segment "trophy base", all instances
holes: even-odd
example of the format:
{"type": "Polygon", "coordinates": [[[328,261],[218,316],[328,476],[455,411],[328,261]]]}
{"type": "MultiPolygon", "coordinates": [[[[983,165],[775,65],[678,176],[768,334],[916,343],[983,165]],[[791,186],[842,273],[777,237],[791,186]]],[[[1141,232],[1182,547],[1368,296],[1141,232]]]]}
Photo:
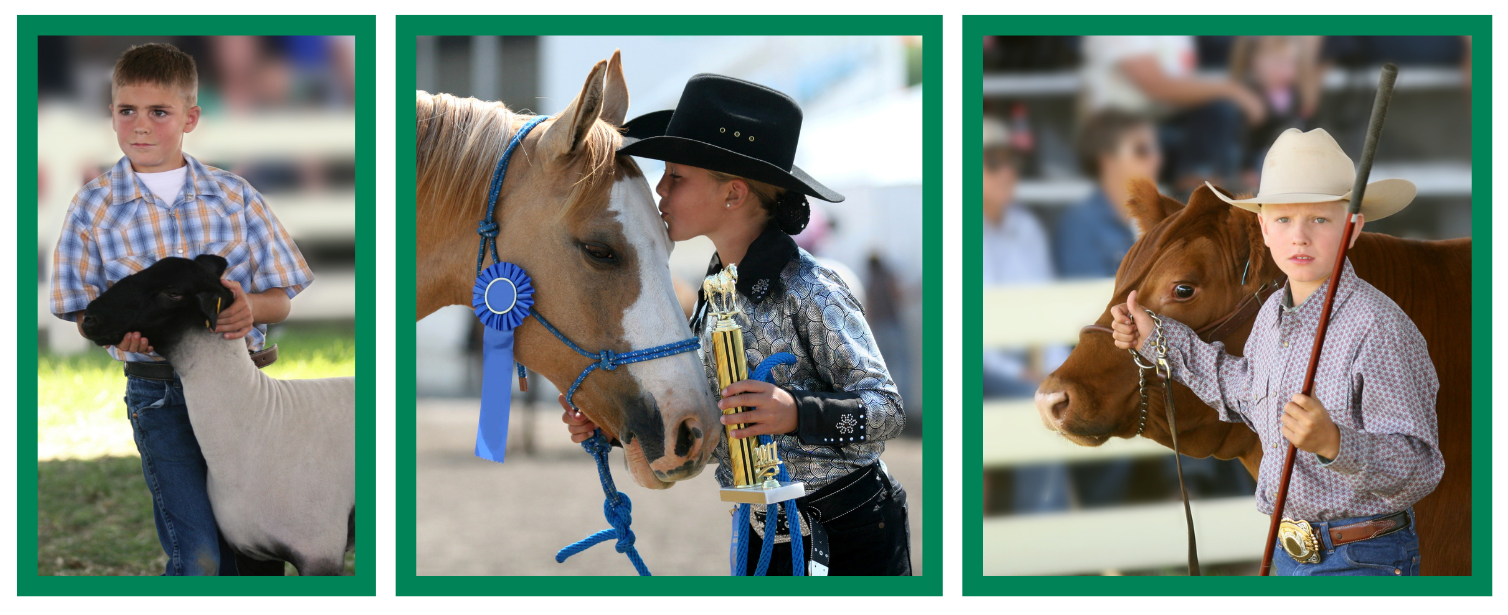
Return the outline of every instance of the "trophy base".
{"type": "Polygon", "coordinates": [[[720,489],[720,500],[727,502],[757,504],[772,504],[802,497],[806,494],[805,484],[800,482],[779,482],[779,486],[767,489],[761,486],[743,487],[728,487],[720,489]]]}

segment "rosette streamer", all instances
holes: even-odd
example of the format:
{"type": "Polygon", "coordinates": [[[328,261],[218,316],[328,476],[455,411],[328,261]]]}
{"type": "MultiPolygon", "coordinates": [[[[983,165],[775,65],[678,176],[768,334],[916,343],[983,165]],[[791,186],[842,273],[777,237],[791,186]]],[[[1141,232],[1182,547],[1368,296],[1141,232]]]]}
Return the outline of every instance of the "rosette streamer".
{"type": "Polygon", "coordinates": [[[512,263],[500,262],[482,271],[474,284],[472,305],[476,316],[485,327],[483,345],[483,382],[475,454],[479,457],[501,463],[505,457],[512,387],[511,373],[514,367],[513,350],[513,330],[530,315],[534,291],[527,272],[512,263]]]}

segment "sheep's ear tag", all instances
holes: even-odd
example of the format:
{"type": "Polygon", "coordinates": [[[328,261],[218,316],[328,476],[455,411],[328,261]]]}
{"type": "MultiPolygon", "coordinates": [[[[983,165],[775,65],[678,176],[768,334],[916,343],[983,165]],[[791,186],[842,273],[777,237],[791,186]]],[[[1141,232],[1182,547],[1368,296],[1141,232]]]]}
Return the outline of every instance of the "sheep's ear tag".
{"type": "MultiPolygon", "coordinates": [[[[512,389],[511,382],[514,364],[513,349],[513,331],[531,314],[533,290],[530,278],[520,266],[501,261],[480,272],[474,285],[473,306],[475,315],[484,326],[482,394],[475,453],[478,457],[502,463],[506,449],[512,389]]],[[[526,390],[526,382],[521,376],[520,385],[526,390]]]]}
{"type": "Polygon", "coordinates": [[[221,311],[223,298],[216,293],[210,293],[207,292],[198,294],[201,311],[206,317],[206,329],[214,329],[218,322],[218,317],[221,311]],[[210,297],[214,296],[214,302],[211,308],[210,297]]]}

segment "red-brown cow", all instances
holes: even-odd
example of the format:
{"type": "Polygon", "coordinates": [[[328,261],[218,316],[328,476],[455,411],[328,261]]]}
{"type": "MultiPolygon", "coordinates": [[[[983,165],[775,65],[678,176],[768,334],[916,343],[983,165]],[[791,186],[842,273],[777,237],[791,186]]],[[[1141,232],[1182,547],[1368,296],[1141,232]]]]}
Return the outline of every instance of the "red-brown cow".
{"type": "MultiPolygon", "coordinates": [[[[1417,241],[1364,232],[1348,254],[1357,275],[1388,295],[1409,315],[1426,339],[1440,383],[1437,406],[1440,447],[1445,460],[1445,472],[1436,490],[1415,506],[1421,545],[1421,574],[1471,575],[1471,240],[1417,241]]],[[[1187,206],[1162,196],[1149,182],[1137,182],[1129,202],[1133,217],[1145,232],[1124,258],[1116,276],[1115,293],[1097,324],[1107,326],[1112,322],[1108,306],[1124,302],[1131,290],[1139,290],[1139,303],[1199,330],[1210,327],[1229,353],[1241,355],[1256,312],[1242,310],[1233,326],[1215,326],[1264,285],[1284,278],[1264,246],[1256,215],[1224,203],[1206,186],[1194,191],[1187,206]],[[1171,293],[1175,283],[1198,287],[1190,301],[1176,301],[1171,293]]],[[[1040,385],[1036,402],[1044,424],[1083,446],[1098,446],[1111,437],[1135,438],[1140,412],[1137,370],[1126,352],[1115,347],[1109,334],[1086,330],[1067,361],[1040,385]]],[[[1216,412],[1179,383],[1175,387],[1180,452],[1195,457],[1239,458],[1254,477],[1263,453],[1258,437],[1246,425],[1219,422],[1216,412]]],[[[1144,435],[1166,446],[1172,446],[1160,395],[1153,394],[1144,435]]]]}

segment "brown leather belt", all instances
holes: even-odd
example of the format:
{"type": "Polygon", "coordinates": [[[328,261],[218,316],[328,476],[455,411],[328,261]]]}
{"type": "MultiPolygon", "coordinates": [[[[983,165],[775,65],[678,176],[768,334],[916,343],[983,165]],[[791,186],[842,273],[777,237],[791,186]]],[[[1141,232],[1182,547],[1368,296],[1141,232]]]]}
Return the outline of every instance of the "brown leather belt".
{"type": "MultiPolygon", "coordinates": [[[[130,377],[161,381],[173,381],[176,376],[171,364],[166,361],[159,361],[155,362],[125,362],[125,374],[130,377]]],[[[254,365],[259,369],[263,368],[274,363],[278,357],[277,345],[276,344],[259,351],[249,351],[249,355],[254,365]]]]}
{"type": "Polygon", "coordinates": [[[1338,547],[1347,544],[1366,540],[1378,537],[1405,529],[1409,526],[1409,518],[1408,511],[1402,511],[1388,516],[1350,525],[1329,528],[1329,533],[1332,545],[1338,547]]]}

